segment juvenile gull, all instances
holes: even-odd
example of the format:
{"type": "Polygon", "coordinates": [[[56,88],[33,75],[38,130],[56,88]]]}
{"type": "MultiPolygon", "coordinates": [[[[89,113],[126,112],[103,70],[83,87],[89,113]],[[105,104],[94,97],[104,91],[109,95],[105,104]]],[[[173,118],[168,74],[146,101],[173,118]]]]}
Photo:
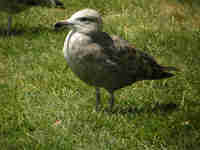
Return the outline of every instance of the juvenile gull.
{"type": "Polygon", "coordinates": [[[167,71],[176,71],[176,67],[165,67],[160,65],[149,55],[144,52],[137,49],[126,41],[121,38],[117,36],[110,36],[106,33],[102,31],[102,21],[101,17],[97,11],[90,9],[84,9],[73,14],[69,19],[61,21],[55,24],[55,28],[63,26],[67,26],[72,29],[67,36],[64,45],[63,52],[69,66],[74,73],[82,80],[91,85],[96,87],[96,109],[99,110],[100,106],[100,88],[104,88],[111,94],[110,103],[110,110],[112,110],[114,103],[114,91],[124,87],[132,84],[137,81],[146,80],[154,80],[166,78],[174,76],[167,71]]]}
{"type": "Polygon", "coordinates": [[[63,4],[58,0],[0,0],[0,11],[7,12],[9,14],[8,21],[8,33],[10,33],[11,29],[12,19],[12,15],[20,12],[25,10],[26,9],[30,7],[39,5],[42,6],[54,6],[52,5],[59,6],[63,6],[63,4]]]}

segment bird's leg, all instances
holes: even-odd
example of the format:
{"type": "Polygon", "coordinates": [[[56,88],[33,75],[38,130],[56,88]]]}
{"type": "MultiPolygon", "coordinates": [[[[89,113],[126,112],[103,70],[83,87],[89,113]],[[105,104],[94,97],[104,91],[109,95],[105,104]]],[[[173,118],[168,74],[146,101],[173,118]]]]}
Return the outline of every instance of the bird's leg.
{"type": "Polygon", "coordinates": [[[12,33],[11,32],[12,19],[12,18],[11,14],[8,18],[8,34],[12,33]]]}
{"type": "Polygon", "coordinates": [[[96,111],[99,111],[100,109],[100,102],[101,104],[100,97],[100,88],[96,87],[96,111]]]}
{"type": "Polygon", "coordinates": [[[112,92],[114,91],[110,92],[111,97],[109,102],[110,104],[110,111],[112,111],[114,104],[114,92],[112,92]]]}

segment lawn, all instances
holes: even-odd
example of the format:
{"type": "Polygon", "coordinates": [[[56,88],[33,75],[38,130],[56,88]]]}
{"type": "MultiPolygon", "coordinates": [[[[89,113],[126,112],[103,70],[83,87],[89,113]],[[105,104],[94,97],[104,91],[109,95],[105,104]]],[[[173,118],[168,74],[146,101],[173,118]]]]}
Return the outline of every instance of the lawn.
{"type": "Polygon", "coordinates": [[[14,22],[11,36],[6,36],[7,20],[8,15],[0,11],[0,129],[0,140],[1,150],[80,150],[177,150],[200,150],[200,144],[200,25],[200,0],[81,0],[63,0],[66,9],[56,8],[46,8],[36,7],[28,9],[18,14],[13,17],[14,22]],[[109,95],[103,88],[101,92],[103,105],[102,111],[98,112],[95,111],[95,89],[78,79],[71,71],[68,67],[63,56],[62,50],[65,37],[69,30],[67,29],[55,30],[53,25],[58,21],[69,17],[75,12],[84,8],[92,8],[97,10],[102,14],[104,23],[104,31],[121,36],[137,47],[147,52],[152,55],[163,65],[175,66],[182,71],[176,73],[172,78],[156,81],[142,81],[117,91],[115,94],[116,98],[116,105],[113,113],[107,112],[109,95]]]}

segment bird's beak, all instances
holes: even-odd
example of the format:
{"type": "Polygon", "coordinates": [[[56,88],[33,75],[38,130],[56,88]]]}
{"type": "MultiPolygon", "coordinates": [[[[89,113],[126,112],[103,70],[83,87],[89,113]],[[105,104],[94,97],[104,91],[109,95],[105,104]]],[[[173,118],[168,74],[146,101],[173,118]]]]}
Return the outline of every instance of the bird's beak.
{"type": "Polygon", "coordinates": [[[72,26],[74,24],[68,20],[63,20],[58,22],[53,26],[56,28],[56,29],[64,26],[72,26]]]}

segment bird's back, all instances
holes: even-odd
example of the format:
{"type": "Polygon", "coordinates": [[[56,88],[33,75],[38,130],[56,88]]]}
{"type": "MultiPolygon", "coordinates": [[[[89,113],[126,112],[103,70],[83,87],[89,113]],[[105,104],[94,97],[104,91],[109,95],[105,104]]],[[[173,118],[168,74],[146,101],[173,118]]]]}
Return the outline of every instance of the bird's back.
{"type": "Polygon", "coordinates": [[[136,48],[132,45],[130,45],[128,41],[124,40],[117,36],[113,36],[112,38],[118,54],[120,56],[119,60],[121,61],[123,65],[122,66],[127,69],[125,69],[126,74],[136,77],[136,81],[141,80],[153,80],[165,78],[173,76],[172,75],[171,73],[164,72],[167,71],[168,71],[168,67],[164,67],[158,64],[154,58],[150,55],[145,52],[140,50],[136,48]]]}

